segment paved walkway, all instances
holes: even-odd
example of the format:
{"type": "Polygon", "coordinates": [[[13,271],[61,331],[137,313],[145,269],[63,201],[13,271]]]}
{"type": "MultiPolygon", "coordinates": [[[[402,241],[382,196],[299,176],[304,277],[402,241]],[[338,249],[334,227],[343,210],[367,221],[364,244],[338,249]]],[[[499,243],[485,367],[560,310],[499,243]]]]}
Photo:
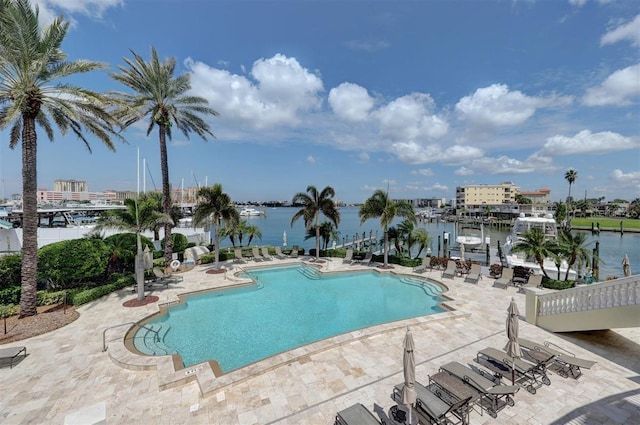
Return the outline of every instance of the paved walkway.
{"type": "MultiPolygon", "coordinates": [[[[512,288],[504,290],[491,287],[491,279],[486,277],[476,285],[465,283],[459,278],[445,280],[456,314],[445,314],[433,320],[414,319],[383,327],[373,332],[351,333],[347,339],[338,337],[337,345],[325,343],[297,358],[255,369],[255,373],[239,375],[234,383],[223,377],[219,388],[202,397],[197,381],[179,385],[160,391],[161,371],[130,370],[117,365],[103,349],[103,330],[110,325],[138,320],[157,311],[158,303],[136,308],[122,307],[123,302],[135,297],[128,288],[79,308],[80,318],[63,329],[7,346],[26,345],[29,355],[12,368],[0,368],[0,422],[4,424],[84,424],[94,423],[119,424],[333,424],[335,413],[355,403],[361,403],[386,420],[389,408],[395,404],[390,397],[393,386],[402,382],[402,343],[407,325],[411,326],[415,342],[418,381],[425,383],[440,365],[452,360],[472,364],[478,350],[488,346],[502,347],[506,344],[505,327],[506,311],[511,297],[515,297],[524,318],[524,296],[512,288]]],[[[640,328],[565,334],[550,334],[521,320],[520,331],[523,337],[537,341],[549,340],[569,349],[579,356],[597,361],[596,365],[577,380],[550,373],[551,385],[540,387],[535,395],[521,389],[515,396],[515,406],[500,411],[496,419],[471,412],[471,424],[609,424],[640,423],[640,328]]],[[[229,274],[207,274],[205,265],[184,273],[184,281],[166,290],[156,291],[161,303],[174,300],[177,293],[223,286],[233,282],[229,274]]],[[[332,260],[322,267],[331,270],[364,267],[343,265],[341,260],[332,260]]],[[[107,332],[107,342],[116,346],[120,333],[114,330],[107,332]]],[[[440,273],[433,271],[422,275],[440,281],[440,273]]],[[[396,271],[411,273],[409,268],[395,267],[396,271]]]]}

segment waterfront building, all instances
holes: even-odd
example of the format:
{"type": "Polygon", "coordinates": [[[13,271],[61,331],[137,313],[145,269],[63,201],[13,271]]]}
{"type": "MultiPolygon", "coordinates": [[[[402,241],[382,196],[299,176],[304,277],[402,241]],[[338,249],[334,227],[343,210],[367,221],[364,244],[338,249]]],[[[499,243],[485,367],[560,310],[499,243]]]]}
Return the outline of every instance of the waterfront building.
{"type": "Polygon", "coordinates": [[[511,182],[504,182],[497,185],[491,185],[485,184],[460,186],[456,187],[456,207],[469,209],[480,208],[489,205],[515,204],[515,197],[519,192],[519,187],[511,182]]]}

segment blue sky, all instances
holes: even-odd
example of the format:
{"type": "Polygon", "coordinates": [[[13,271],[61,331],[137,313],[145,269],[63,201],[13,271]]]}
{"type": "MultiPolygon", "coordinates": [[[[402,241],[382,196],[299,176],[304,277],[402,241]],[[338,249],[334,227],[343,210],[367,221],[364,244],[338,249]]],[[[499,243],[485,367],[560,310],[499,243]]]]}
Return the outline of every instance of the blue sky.
{"type": "MultiPolygon", "coordinates": [[[[569,186],[563,176],[570,167],[579,172],[571,193],[574,197],[639,198],[640,190],[640,9],[634,1],[297,1],[39,0],[43,22],[63,12],[73,25],[63,47],[71,59],[89,59],[107,63],[113,73],[132,49],[147,59],[152,45],[162,57],[175,56],[179,73],[190,73],[194,93],[206,98],[221,115],[210,122],[216,138],[206,141],[176,133],[168,151],[171,183],[176,187],[220,183],[235,201],[287,200],[310,185],[335,187],[337,200],[362,203],[375,189],[389,187],[392,198],[454,198],[456,186],[512,181],[525,192],[548,187],[553,201],[566,198],[569,186]]],[[[127,144],[119,144],[115,154],[94,141],[92,155],[75,136],[57,136],[53,144],[39,132],[38,186],[53,189],[54,179],[87,180],[90,191],[136,189],[137,151],[147,161],[146,189],[161,188],[157,132],[146,137],[146,123],[126,131],[127,144]]],[[[4,197],[21,192],[21,150],[9,150],[7,132],[0,132],[0,173],[4,197]]],[[[97,91],[126,90],[102,71],[79,76],[74,82],[97,91]]]]}

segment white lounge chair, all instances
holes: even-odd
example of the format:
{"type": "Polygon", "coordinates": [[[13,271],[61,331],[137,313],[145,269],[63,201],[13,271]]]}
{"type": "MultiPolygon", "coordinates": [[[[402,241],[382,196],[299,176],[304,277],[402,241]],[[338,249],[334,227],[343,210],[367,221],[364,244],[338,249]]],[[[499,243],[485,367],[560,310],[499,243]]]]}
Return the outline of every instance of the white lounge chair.
{"type": "Polygon", "coordinates": [[[495,280],[493,284],[493,287],[504,289],[506,289],[512,281],[513,277],[513,269],[509,268],[503,268],[502,271],[501,277],[495,280]]]}
{"type": "Polygon", "coordinates": [[[541,286],[542,282],[543,275],[531,275],[528,279],[526,284],[520,286],[518,290],[518,292],[525,293],[525,288],[537,288],[541,286]]]}
{"type": "Polygon", "coordinates": [[[427,256],[426,256],[422,258],[422,263],[414,269],[414,272],[419,273],[425,272],[428,266],[429,268],[431,257],[427,256]]]}
{"type": "Polygon", "coordinates": [[[353,260],[353,251],[352,249],[348,249],[346,252],[346,254],[343,260],[343,263],[346,263],[351,264],[353,260]]]}
{"type": "Polygon", "coordinates": [[[446,270],[443,271],[442,276],[444,278],[449,278],[453,279],[455,276],[457,268],[457,265],[455,260],[448,260],[447,266],[446,270]]]}
{"type": "Polygon", "coordinates": [[[258,247],[253,247],[252,250],[253,260],[256,261],[263,261],[264,259],[264,257],[260,254],[259,249],[258,247]]]}
{"type": "Polygon", "coordinates": [[[469,282],[472,283],[477,284],[481,277],[481,268],[480,264],[472,264],[470,270],[468,274],[465,278],[465,282],[469,282]]]}
{"type": "Polygon", "coordinates": [[[269,254],[268,247],[262,247],[261,250],[262,258],[263,256],[264,260],[271,260],[273,259],[271,255],[269,254]]]}
{"type": "Polygon", "coordinates": [[[275,249],[275,256],[279,259],[285,259],[287,256],[283,254],[282,250],[280,246],[276,246],[275,249]]]}
{"type": "Polygon", "coordinates": [[[242,255],[242,251],[240,248],[236,248],[235,250],[234,248],[234,255],[235,259],[234,262],[246,263],[246,261],[244,257],[242,255]]]}

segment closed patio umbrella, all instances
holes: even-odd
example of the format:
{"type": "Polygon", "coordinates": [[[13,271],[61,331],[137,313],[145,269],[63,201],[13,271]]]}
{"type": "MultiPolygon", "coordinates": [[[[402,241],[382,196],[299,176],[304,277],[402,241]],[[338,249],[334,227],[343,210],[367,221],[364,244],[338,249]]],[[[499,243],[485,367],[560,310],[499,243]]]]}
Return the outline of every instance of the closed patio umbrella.
{"type": "Polygon", "coordinates": [[[287,245],[287,234],[285,230],[283,233],[283,247],[286,247],[287,245]]]}
{"type": "Polygon", "coordinates": [[[461,262],[464,262],[465,260],[465,246],[463,242],[461,245],[460,243],[460,258],[461,262]]]}
{"type": "Polygon", "coordinates": [[[519,313],[517,305],[513,296],[508,309],[508,313],[506,323],[506,329],[508,341],[505,350],[507,354],[512,360],[512,385],[515,385],[515,369],[514,360],[522,357],[522,353],[521,348],[518,342],[519,326],[519,313]]]}
{"type": "Polygon", "coordinates": [[[408,406],[409,414],[409,419],[408,424],[412,423],[411,418],[412,406],[416,399],[416,394],[414,386],[415,384],[415,367],[414,344],[414,340],[411,331],[408,327],[406,332],[403,345],[404,349],[403,361],[404,377],[404,386],[402,392],[402,404],[408,406]]]}
{"type": "Polygon", "coordinates": [[[148,246],[145,246],[143,253],[143,262],[145,270],[153,268],[153,255],[148,246]]]}
{"type": "Polygon", "coordinates": [[[623,271],[625,277],[627,277],[631,275],[630,265],[630,261],[627,253],[625,255],[622,261],[623,271]]]}

